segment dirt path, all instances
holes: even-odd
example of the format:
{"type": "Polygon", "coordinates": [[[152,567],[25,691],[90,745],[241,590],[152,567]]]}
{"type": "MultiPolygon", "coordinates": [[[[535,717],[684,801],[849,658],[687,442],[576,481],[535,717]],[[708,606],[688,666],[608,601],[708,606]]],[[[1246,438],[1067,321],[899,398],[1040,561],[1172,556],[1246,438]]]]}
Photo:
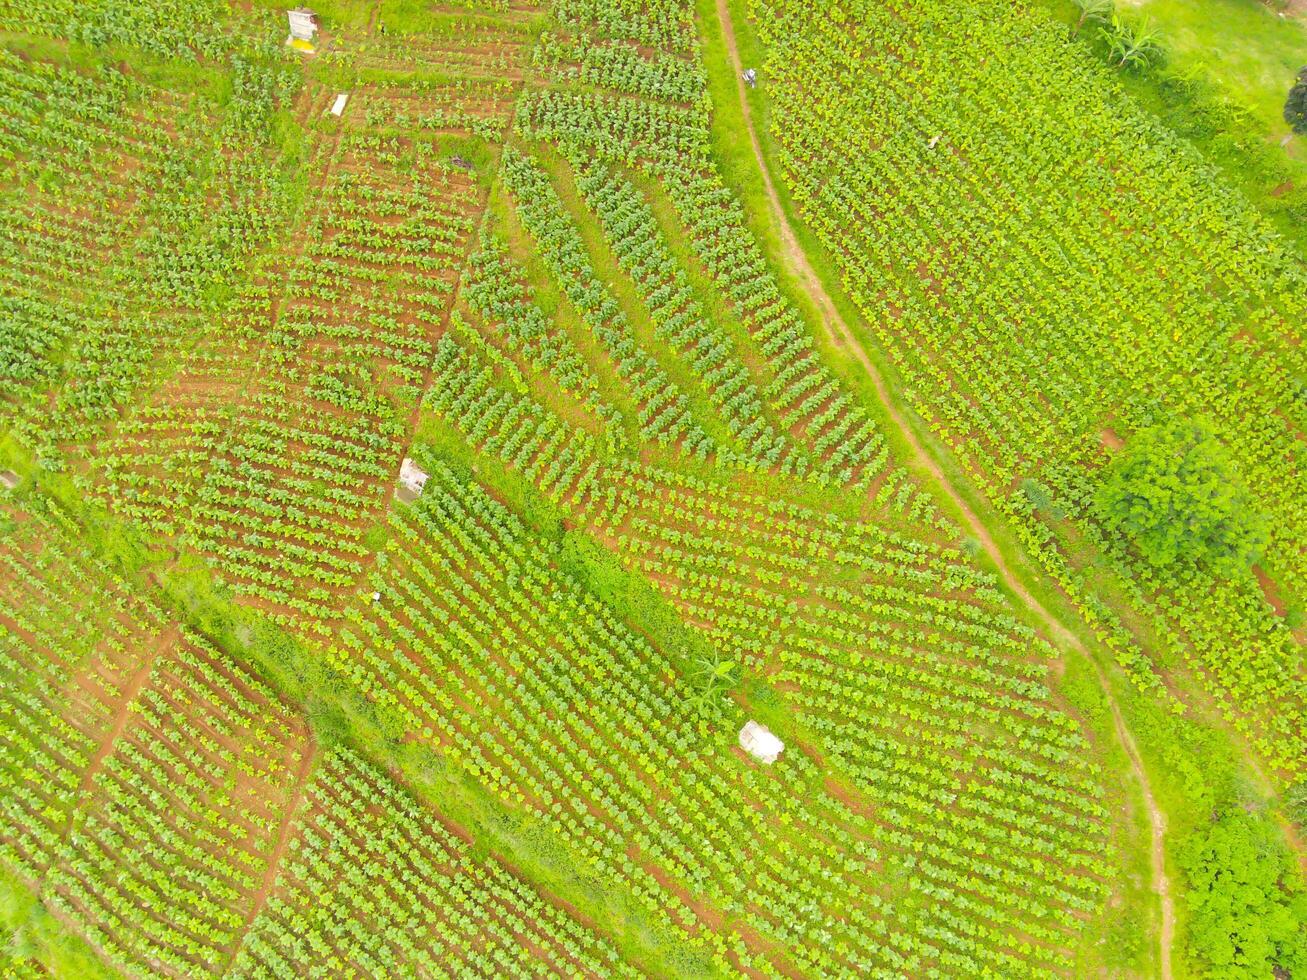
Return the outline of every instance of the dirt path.
{"type": "Polygon", "coordinates": [[[727,0],[716,0],[716,9],[736,81],[738,100],[774,223],[780,235],[785,265],[819,309],[822,327],[833,344],[852,353],[867,374],[887,417],[899,432],[915,462],[927,472],[938,490],[956,506],[968,531],[976,538],[1010,591],[1037,615],[1055,642],[1084,654],[1093,666],[1111,711],[1116,735],[1128,757],[1147,809],[1151,831],[1150,855],[1153,885],[1161,904],[1160,961],[1162,980],[1170,980],[1174,924],[1174,905],[1165,868],[1166,819],[1155,798],[1135,742],[1124,721],[1100,664],[1086,651],[1079,639],[1036,599],[1012,571],[989,531],[949,480],[937,460],[925,449],[891,396],[885,380],[839,312],[796,237],[770,175],[750,109],[733,24],[727,0]]]}

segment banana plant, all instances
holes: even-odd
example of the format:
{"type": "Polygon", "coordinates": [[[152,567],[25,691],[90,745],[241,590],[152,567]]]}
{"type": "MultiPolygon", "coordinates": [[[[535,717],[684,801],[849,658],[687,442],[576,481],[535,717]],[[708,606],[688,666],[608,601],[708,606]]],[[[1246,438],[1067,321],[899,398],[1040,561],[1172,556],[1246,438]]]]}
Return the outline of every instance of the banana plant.
{"type": "Polygon", "coordinates": [[[1138,24],[1132,24],[1113,14],[1105,35],[1108,43],[1110,55],[1118,69],[1148,68],[1162,58],[1160,34],[1146,18],[1138,24]]]}

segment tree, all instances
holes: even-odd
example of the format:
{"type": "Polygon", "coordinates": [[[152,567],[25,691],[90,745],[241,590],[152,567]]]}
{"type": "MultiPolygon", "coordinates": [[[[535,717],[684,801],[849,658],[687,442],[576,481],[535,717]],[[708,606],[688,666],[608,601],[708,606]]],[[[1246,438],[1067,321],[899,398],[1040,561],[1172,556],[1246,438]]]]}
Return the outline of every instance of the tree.
{"type": "Polygon", "coordinates": [[[1207,562],[1225,573],[1247,568],[1259,558],[1269,536],[1269,522],[1237,478],[1233,461],[1208,424],[1184,419],[1140,431],[1106,468],[1094,502],[1098,515],[1108,527],[1131,538],[1145,558],[1155,566],[1166,566],[1182,555],[1207,562]]]}
{"type": "Polygon", "coordinates": [[[1136,26],[1132,25],[1113,14],[1110,26],[1106,33],[1110,54],[1117,68],[1146,68],[1161,56],[1160,35],[1147,20],[1136,26]]]}
{"type": "Polygon", "coordinates": [[[1188,946],[1192,955],[1207,967],[1206,974],[1222,977],[1271,977],[1277,968],[1295,978],[1307,971],[1307,896],[1275,828],[1264,816],[1235,809],[1185,840],[1179,850],[1179,862],[1188,880],[1186,899],[1190,913],[1188,946]]]}
{"type": "Polygon", "coordinates": [[[1283,112],[1284,119],[1290,126],[1293,133],[1299,135],[1307,134],[1307,67],[1303,67],[1297,74],[1295,83],[1288,94],[1283,112]]]}
{"type": "Polygon", "coordinates": [[[1107,23],[1113,14],[1113,0],[1073,0],[1080,13],[1071,35],[1076,37],[1086,24],[1092,22],[1107,23]]]}

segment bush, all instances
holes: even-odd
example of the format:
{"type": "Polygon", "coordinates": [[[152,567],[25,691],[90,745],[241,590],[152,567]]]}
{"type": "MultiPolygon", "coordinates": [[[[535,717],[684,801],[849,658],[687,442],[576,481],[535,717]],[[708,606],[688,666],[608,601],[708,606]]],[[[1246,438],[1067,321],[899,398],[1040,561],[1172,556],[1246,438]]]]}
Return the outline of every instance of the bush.
{"type": "Polygon", "coordinates": [[[1031,478],[1027,478],[1022,481],[1020,486],[1021,490],[1035,511],[1056,520],[1062,520],[1066,515],[1065,509],[1056,501],[1052,493],[1046,485],[1037,480],[1031,478]]]}
{"type": "Polygon", "coordinates": [[[1307,829],[1307,778],[1303,778],[1294,784],[1285,794],[1285,809],[1289,819],[1303,829],[1307,829]]]}
{"type": "Polygon", "coordinates": [[[1303,67],[1297,74],[1296,80],[1287,97],[1283,112],[1283,117],[1294,133],[1300,135],[1307,134],[1307,67],[1303,67]]]}
{"type": "Polygon", "coordinates": [[[1187,877],[1190,918],[1188,947],[1190,954],[1206,968],[1204,972],[1217,977],[1271,977],[1276,969],[1292,977],[1307,976],[1307,899],[1293,862],[1267,818],[1236,809],[1187,839],[1180,849],[1179,862],[1187,877]]]}

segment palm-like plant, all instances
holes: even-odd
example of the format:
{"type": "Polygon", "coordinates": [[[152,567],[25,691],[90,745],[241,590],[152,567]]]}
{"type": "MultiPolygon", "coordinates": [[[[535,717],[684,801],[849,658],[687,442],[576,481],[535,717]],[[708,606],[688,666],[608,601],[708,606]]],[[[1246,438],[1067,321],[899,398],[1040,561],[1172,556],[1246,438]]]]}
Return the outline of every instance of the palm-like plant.
{"type": "Polygon", "coordinates": [[[1074,0],[1076,6],[1080,13],[1071,33],[1073,37],[1079,34],[1086,24],[1093,22],[1107,24],[1113,15],[1113,0],[1074,0]]]}
{"type": "Polygon", "coordinates": [[[718,655],[698,657],[694,662],[693,681],[698,693],[695,703],[700,709],[712,709],[720,707],[724,695],[737,679],[738,665],[735,661],[723,659],[718,655]]]}
{"type": "Polygon", "coordinates": [[[1114,15],[1107,33],[1110,54],[1117,68],[1144,68],[1153,63],[1161,54],[1160,34],[1146,19],[1138,25],[1133,25],[1114,15]]]}

